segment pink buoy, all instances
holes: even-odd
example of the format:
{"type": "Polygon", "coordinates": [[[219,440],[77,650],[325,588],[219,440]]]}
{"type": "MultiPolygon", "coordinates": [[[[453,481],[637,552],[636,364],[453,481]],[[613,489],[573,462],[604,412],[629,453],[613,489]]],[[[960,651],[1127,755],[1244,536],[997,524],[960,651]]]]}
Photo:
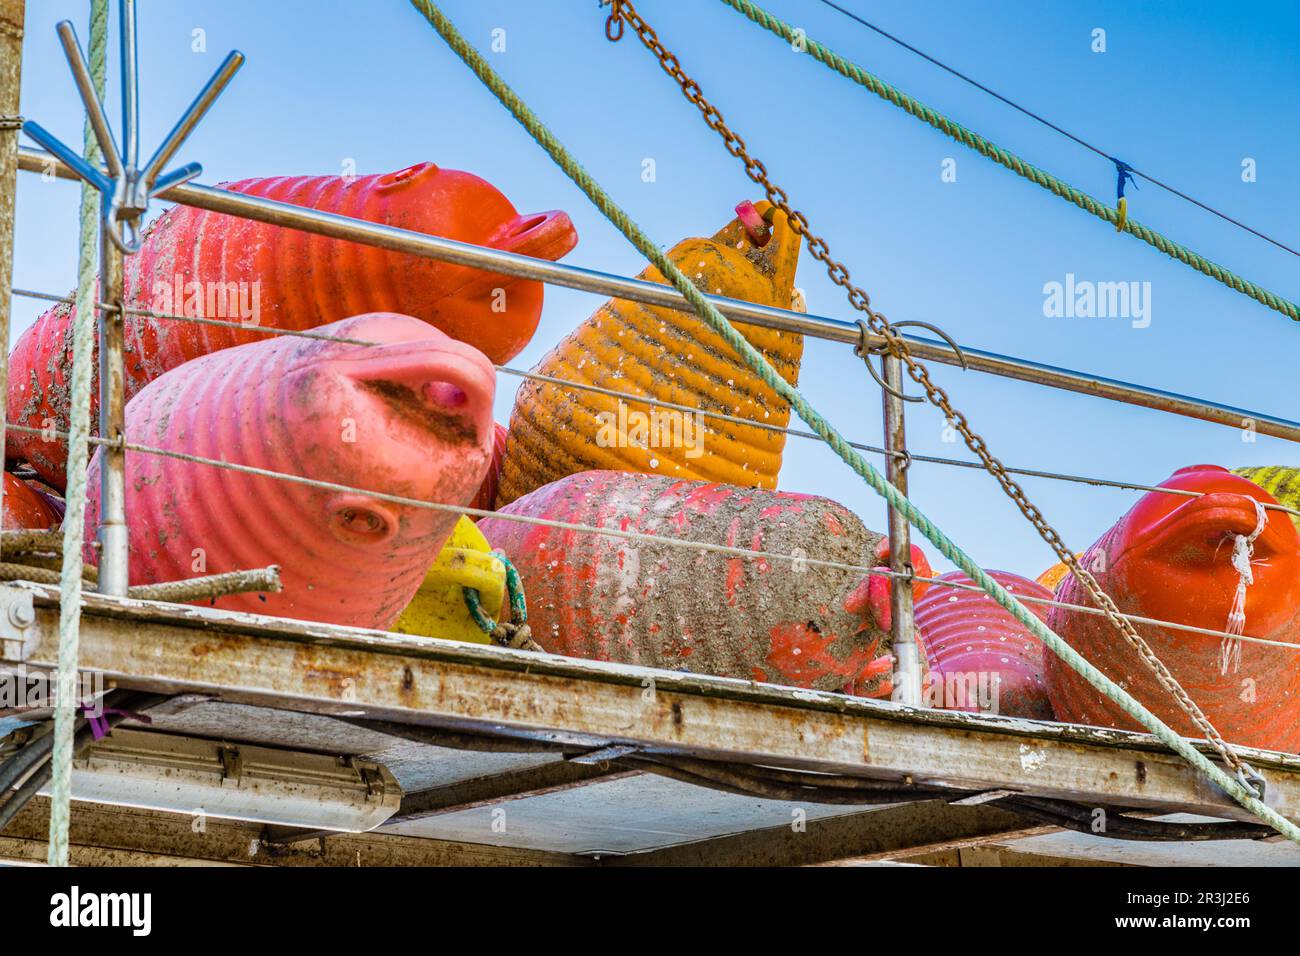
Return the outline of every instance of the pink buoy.
{"type": "MultiPolygon", "coordinates": [[[[915,604],[915,617],[920,647],[930,670],[923,689],[927,705],[943,709],[985,712],[1048,720],[1054,718],[1044,676],[1046,650],[1043,644],[986,593],[949,587],[936,583],[915,604]]],[[[990,576],[1017,597],[1052,598],[1051,593],[1035,582],[1009,572],[989,571],[990,576]]],[[[938,579],[968,585],[974,582],[962,572],[951,572],[938,579]]],[[[1029,602],[1025,605],[1043,620],[1048,608],[1029,602]]]]}
{"type": "MultiPolygon", "coordinates": [[[[321,327],[327,334],[380,344],[368,346],[282,336],[213,353],[161,375],[127,403],[127,442],[341,484],[357,491],[330,490],[129,450],[126,468],[131,584],[146,584],[280,564],[282,593],[233,595],[216,600],[222,608],[362,627],[387,628],[410,601],[449,535],[459,515],[387,501],[372,492],[461,506],[471,502],[488,470],[493,440],[494,369],[483,354],[413,317],[373,312],[321,327]]],[[[92,540],[99,517],[99,471],[103,453],[96,453],[88,476],[87,539],[92,540]]]]}

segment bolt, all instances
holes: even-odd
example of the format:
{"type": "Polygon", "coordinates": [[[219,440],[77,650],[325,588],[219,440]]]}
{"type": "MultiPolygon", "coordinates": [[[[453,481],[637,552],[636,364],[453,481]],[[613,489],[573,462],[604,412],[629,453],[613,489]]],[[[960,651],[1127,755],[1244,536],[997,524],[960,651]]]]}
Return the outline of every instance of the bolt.
{"type": "Polygon", "coordinates": [[[8,605],[8,617],[11,624],[20,629],[31,626],[35,621],[35,613],[32,605],[20,602],[8,605]]]}

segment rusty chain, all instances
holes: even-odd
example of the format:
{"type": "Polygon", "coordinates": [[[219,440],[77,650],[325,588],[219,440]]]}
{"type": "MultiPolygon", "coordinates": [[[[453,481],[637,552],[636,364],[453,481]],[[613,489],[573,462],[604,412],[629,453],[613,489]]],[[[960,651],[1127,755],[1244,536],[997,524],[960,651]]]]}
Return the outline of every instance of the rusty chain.
{"type": "Polygon", "coordinates": [[[923,388],[929,401],[939,409],[1042,538],[1069,569],[1114,626],[1156,676],[1159,683],[1183,709],[1247,789],[1255,791],[1259,776],[1234,752],[1200,708],[1070,549],[990,450],[982,437],[975,432],[962,412],[955,408],[945,390],[931,381],[927,368],[910,354],[906,342],[883,314],[871,307],[869,293],[852,282],[847,267],[831,258],[828,243],[811,231],[809,220],[791,206],[787,191],[771,182],[764,164],[750,154],[743,139],[728,126],[719,110],[705,97],[698,83],[686,74],[677,57],[663,45],[654,29],[643,19],[629,0],[611,0],[611,10],[605,25],[606,38],[616,43],[622,37],[624,21],[636,32],[644,46],[656,56],[662,69],[678,83],[684,96],[699,110],[706,124],[722,137],[727,152],[744,163],[745,174],[765,191],[768,200],[786,216],[791,228],[804,238],[807,250],[825,266],[830,280],[845,290],[850,306],[864,314],[866,323],[890,352],[904,362],[911,378],[923,388]]]}

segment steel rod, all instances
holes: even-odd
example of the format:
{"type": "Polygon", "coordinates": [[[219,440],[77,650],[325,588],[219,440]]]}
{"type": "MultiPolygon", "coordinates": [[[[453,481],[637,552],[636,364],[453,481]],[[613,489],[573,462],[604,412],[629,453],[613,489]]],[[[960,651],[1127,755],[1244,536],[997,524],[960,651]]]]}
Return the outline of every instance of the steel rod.
{"type": "Polygon", "coordinates": [[[73,78],[86,111],[88,121],[95,136],[107,166],[109,178],[115,179],[122,173],[121,162],[114,137],[105,115],[88,66],[82,53],[73,25],[68,21],[62,21],[56,27],[73,78]]]}
{"type": "MultiPolygon", "coordinates": [[[[892,653],[895,660],[892,698],[908,706],[922,707],[921,667],[915,629],[913,595],[909,576],[913,571],[910,552],[910,533],[907,518],[891,507],[888,511],[888,531],[891,571],[905,577],[894,577],[890,582],[891,625],[893,640],[892,653]]],[[[903,391],[905,379],[902,360],[887,352],[882,359],[883,377],[888,389],[881,389],[884,423],[884,444],[886,449],[885,472],[887,478],[904,496],[908,493],[907,470],[909,462],[905,454],[906,450],[905,419],[905,402],[889,390],[903,391]]]]}
{"type": "Polygon", "coordinates": [[[163,169],[178,150],[213,104],[244,62],[243,53],[232,51],[196,97],[157,149],[143,173],[145,188],[152,188],[156,181],[165,185],[172,185],[164,179],[159,179],[163,169]]]}
{"type": "MultiPolygon", "coordinates": [[[[681,296],[670,286],[529,257],[189,182],[159,193],[161,198],[181,204],[414,255],[683,311],[689,310],[681,296]]],[[[1174,393],[963,346],[962,351],[970,368],[1007,378],[1038,384],[1239,428],[1251,424],[1257,433],[1300,442],[1300,422],[1174,393]]],[[[731,320],[857,345],[862,335],[857,325],[828,317],[783,310],[710,294],[707,298],[731,320]]],[[[903,334],[911,352],[920,359],[959,367],[962,358],[946,342],[903,334]]],[[[52,157],[37,150],[20,149],[20,169],[37,172],[48,168],[52,157]]],[[[56,173],[64,178],[76,178],[72,171],[55,166],[56,173]]],[[[868,335],[868,345],[879,344],[879,337],[868,335]]]]}
{"type": "Polygon", "coordinates": [[[120,71],[122,107],[122,164],[129,175],[137,171],[139,159],[139,114],[137,46],[137,21],[134,0],[120,0],[119,12],[120,42],[121,48],[120,71]]]}
{"type": "Polygon", "coordinates": [[[101,446],[99,540],[101,549],[98,590],[102,593],[122,596],[128,594],[128,532],[125,513],[125,430],[124,325],[121,308],[123,296],[123,253],[111,239],[111,223],[103,222],[100,241],[101,300],[118,307],[112,310],[99,308],[99,436],[113,443],[101,446]]]}

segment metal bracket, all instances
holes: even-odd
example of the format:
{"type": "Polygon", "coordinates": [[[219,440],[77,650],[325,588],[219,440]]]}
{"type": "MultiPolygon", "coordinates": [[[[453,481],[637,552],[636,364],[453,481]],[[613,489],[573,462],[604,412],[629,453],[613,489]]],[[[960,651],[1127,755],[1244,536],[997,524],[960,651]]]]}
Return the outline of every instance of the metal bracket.
{"type": "Polygon", "coordinates": [[[120,63],[124,153],[119,151],[71,21],[62,21],[55,27],[107,169],[102,171],[35,122],[24,121],[22,131],[71,168],[101,194],[101,217],[104,230],[114,245],[128,255],[139,251],[141,245],[140,222],[152,197],[202,174],[202,166],[192,162],[162,175],[162,168],[170,161],[245,61],[239,50],[229,54],[145,165],[139,167],[138,77],[135,0],[120,0],[120,63]]]}
{"type": "Polygon", "coordinates": [[[368,797],[382,797],[385,790],[382,776],[376,767],[367,766],[360,768],[360,775],[366,787],[368,797]]]}
{"type": "Polygon", "coordinates": [[[223,784],[227,781],[237,782],[242,775],[243,767],[242,757],[238,748],[231,746],[220,746],[217,751],[222,764],[223,784]]]}
{"type": "Polygon", "coordinates": [[[13,662],[25,662],[34,648],[38,635],[32,591],[9,585],[0,585],[0,659],[13,662]]]}
{"type": "Polygon", "coordinates": [[[386,791],[383,775],[376,764],[352,757],[346,759],[346,763],[355,771],[366,789],[367,799],[382,799],[386,791]]]}

